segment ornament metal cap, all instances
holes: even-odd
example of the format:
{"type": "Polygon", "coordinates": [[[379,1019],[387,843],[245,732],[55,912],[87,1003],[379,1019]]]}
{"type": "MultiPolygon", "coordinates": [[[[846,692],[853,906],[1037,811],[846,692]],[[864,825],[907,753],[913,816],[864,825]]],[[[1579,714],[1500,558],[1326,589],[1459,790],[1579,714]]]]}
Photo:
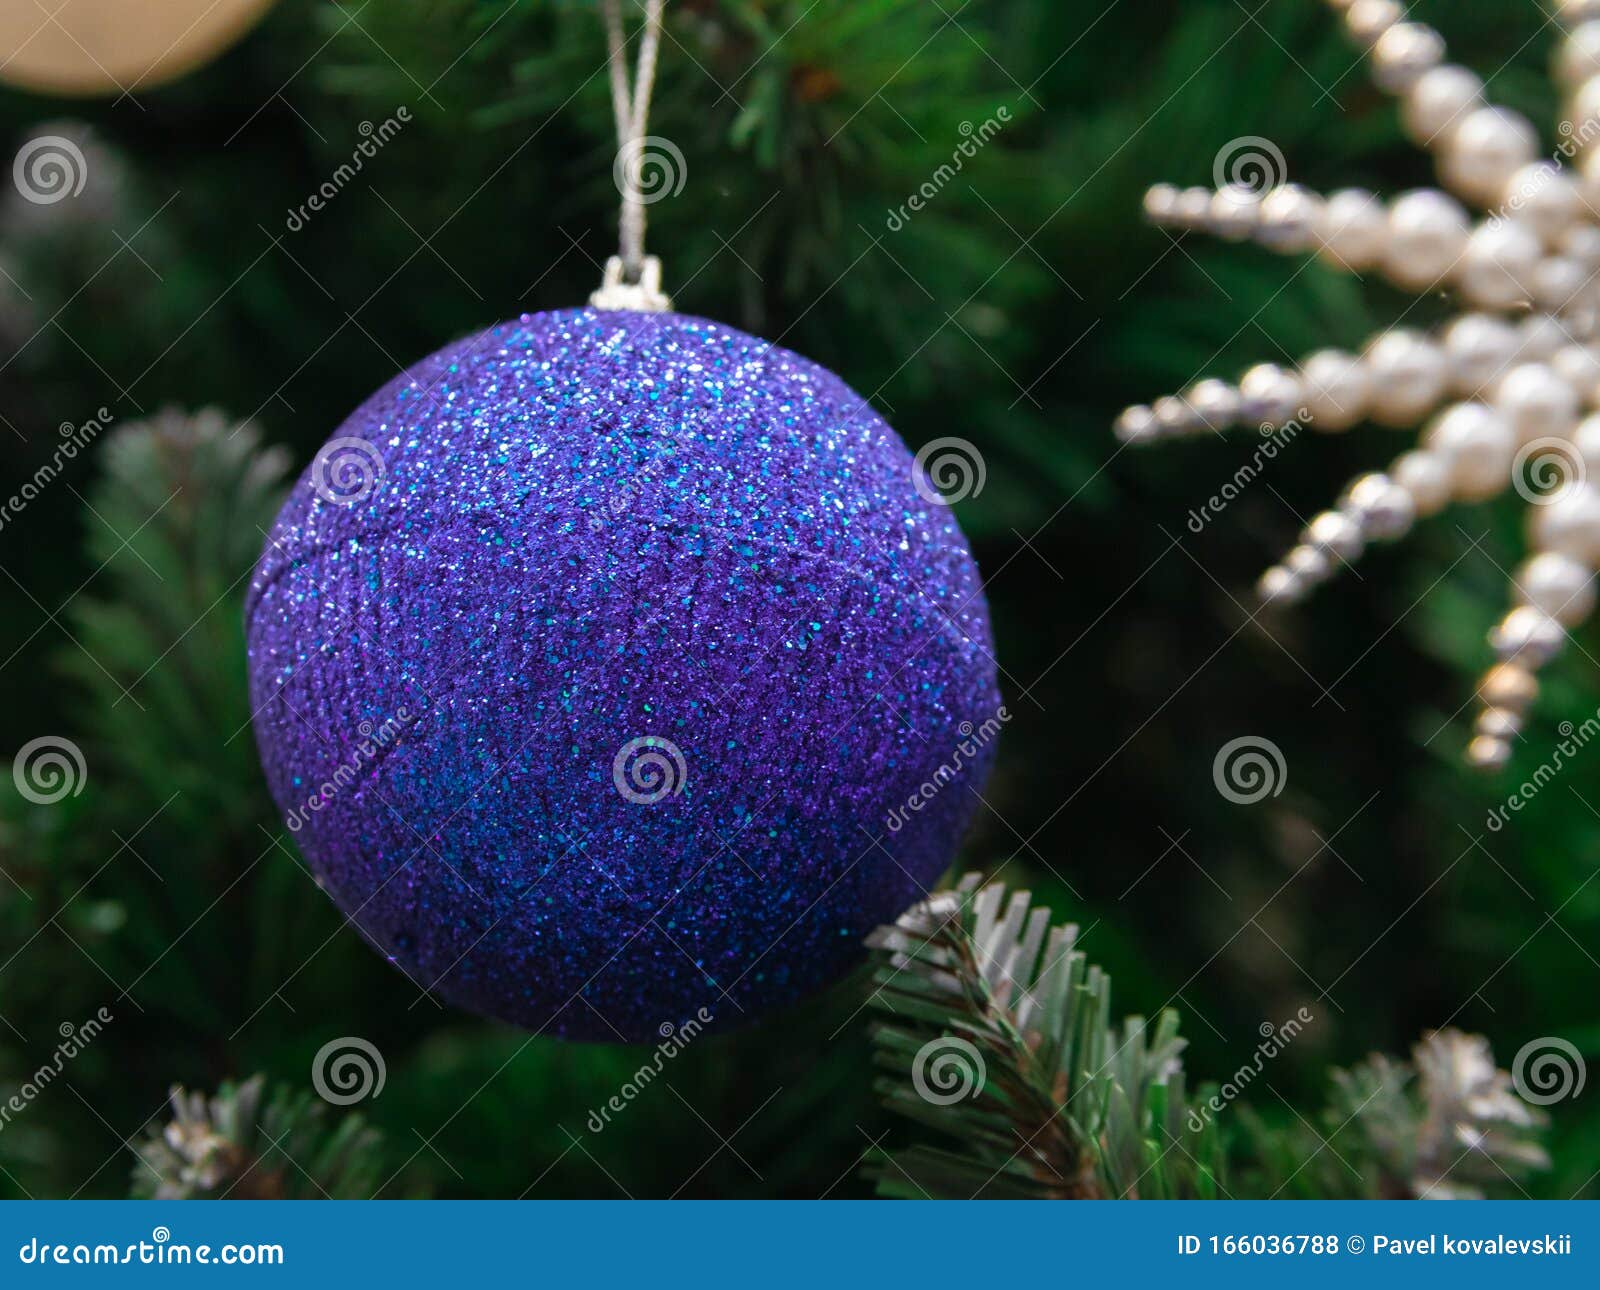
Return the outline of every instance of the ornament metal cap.
{"type": "Polygon", "coordinates": [[[623,261],[620,256],[609,256],[605,264],[602,286],[591,294],[589,303],[595,308],[605,310],[626,310],[640,312],[669,312],[672,308],[672,300],[661,291],[661,267],[659,257],[644,256],[638,281],[633,283],[625,282],[623,261]]]}

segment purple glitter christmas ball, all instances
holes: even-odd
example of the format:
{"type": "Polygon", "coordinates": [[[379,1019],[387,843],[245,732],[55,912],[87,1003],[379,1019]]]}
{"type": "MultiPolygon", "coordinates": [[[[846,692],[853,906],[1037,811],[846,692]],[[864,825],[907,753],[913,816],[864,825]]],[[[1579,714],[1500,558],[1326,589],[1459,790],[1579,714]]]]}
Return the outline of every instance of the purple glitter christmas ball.
{"type": "Polygon", "coordinates": [[[536,1030],[589,1040],[646,1040],[689,1019],[727,1027],[804,996],[857,962],[864,934],[917,900],[951,862],[991,761],[1001,710],[987,613],[975,564],[953,517],[893,431],[843,382],[813,363],[729,327],[693,317],[582,309],[527,316],[448,346],[392,380],[349,418],[295,486],[265,547],[246,606],[253,710],[269,787],[317,878],[351,920],[419,986],[463,1006],[536,1030]]]}

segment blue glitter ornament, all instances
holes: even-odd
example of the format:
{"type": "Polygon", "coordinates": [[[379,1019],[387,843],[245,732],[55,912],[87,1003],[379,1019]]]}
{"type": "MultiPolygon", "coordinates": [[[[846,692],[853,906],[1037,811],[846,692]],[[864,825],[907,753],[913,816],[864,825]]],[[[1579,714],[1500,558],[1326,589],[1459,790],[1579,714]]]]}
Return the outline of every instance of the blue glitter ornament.
{"type": "Polygon", "coordinates": [[[420,986],[483,1014],[570,1038],[637,1041],[694,1016],[727,1027],[808,994],[857,962],[863,935],[915,901],[945,870],[979,799],[1002,713],[980,578],[957,525],[893,431],[844,383],[811,362],[724,325],[682,315],[580,309],[526,316],[451,345],[398,376],[357,410],[319,453],[286,502],[255,573],[246,615],[255,728],[270,789],[319,881],[358,928],[420,986]]]}

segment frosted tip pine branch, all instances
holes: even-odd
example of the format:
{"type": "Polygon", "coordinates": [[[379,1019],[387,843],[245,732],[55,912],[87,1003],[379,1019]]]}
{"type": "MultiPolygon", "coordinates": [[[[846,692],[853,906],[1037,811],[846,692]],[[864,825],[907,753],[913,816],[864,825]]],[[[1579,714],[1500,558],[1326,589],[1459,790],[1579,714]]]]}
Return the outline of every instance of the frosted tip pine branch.
{"type": "Polygon", "coordinates": [[[1537,672],[1564,646],[1567,632],[1595,611],[1600,544],[1600,443],[1600,0],[1564,0],[1557,15],[1564,28],[1552,67],[1566,104],[1554,153],[1542,157],[1539,133],[1524,116],[1486,101],[1484,81],[1466,67],[1449,63],[1438,31],[1405,18],[1396,0],[1328,0],[1367,57],[1375,85],[1396,97],[1407,136],[1432,154],[1441,185],[1388,199],[1357,188],[1321,195],[1285,180],[1281,158],[1266,140],[1236,141],[1262,146],[1219,155],[1215,189],[1155,185],[1145,197],[1145,215],[1159,227],[1251,241],[1286,254],[1310,254],[1357,275],[1374,274],[1416,294],[1451,291],[1460,311],[1436,332],[1396,326],[1373,336],[1359,353],[1321,349],[1292,369],[1263,362],[1233,384],[1213,378],[1120,414],[1115,430],[1124,443],[1141,444],[1249,425],[1271,432],[1295,421],[1334,433],[1365,419],[1397,429],[1425,423],[1418,447],[1350,483],[1333,508],[1314,517],[1283,561],[1263,574],[1257,589],[1265,602],[1297,602],[1373,542],[1394,540],[1452,502],[1484,502],[1512,486],[1529,504],[1529,556],[1513,576],[1513,606],[1488,637],[1499,663],[1483,676],[1469,762],[1490,770],[1504,765],[1538,690],[1537,672]]]}

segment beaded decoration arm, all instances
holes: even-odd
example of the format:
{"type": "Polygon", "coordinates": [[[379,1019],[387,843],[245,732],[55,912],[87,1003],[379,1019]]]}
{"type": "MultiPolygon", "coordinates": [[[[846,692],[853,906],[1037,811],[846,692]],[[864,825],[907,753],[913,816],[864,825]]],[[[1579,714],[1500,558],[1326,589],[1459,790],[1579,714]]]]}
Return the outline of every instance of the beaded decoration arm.
{"type": "Polygon", "coordinates": [[[1234,175],[1216,190],[1156,185],[1145,196],[1145,214],[1156,225],[1254,242],[1285,253],[1309,253],[1356,274],[1374,273],[1409,291],[1452,291],[1462,310],[1436,334],[1396,327],[1373,336],[1359,354],[1322,349],[1291,370],[1269,363],[1252,367],[1235,385],[1213,379],[1122,413],[1115,428],[1122,441],[1139,444],[1247,424],[1275,431],[1297,420],[1331,433],[1364,419],[1404,428],[1429,418],[1419,448],[1352,482],[1333,508],[1314,517],[1291,552],[1259,580],[1263,600],[1293,602],[1359,556],[1368,541],[1393,540],[1452,501],[1485,501],[1512,485],[1532,505],[1529,532],[1532,554],[1513,575],[1514,606],[1490,633],[1499,664],[1484,676],[1470,762],[1490,769],[1504,764],[1537,688],[1536,672],[1563,646],[1567,630],[1593,613],[1600,556],[1600,489],[1585,476],[1600,457],[1600,142],[1600,0],[1564,0],[1558,16],[1566,27],[1553,67],[1568,102],[1554,156],[1539,160],[1539,135],[1526,117],[1485,102],[1483,81],[1468,68],[1444,62],[1444,40],[1429,25],[1406,21],[1396,0],[1330,0],[1356,42],[1367,49],[1374,83],[1398,98],[1407,136],[1434,155],[1443,188],[1412,191],[1390,201],[1354,188],[1322,196],[1289,182],[1253,189],[1234,175]]]}

